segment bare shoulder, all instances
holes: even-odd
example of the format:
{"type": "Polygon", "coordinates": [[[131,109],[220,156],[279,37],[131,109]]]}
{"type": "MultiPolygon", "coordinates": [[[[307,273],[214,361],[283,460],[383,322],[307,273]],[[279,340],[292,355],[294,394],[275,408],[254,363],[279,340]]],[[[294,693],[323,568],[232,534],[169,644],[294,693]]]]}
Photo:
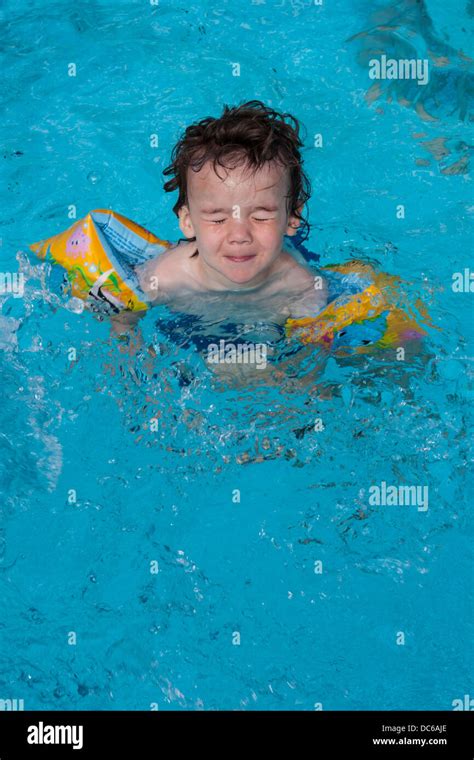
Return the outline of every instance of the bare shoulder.
{"type": "Polygon", "coordinates": [[[284,272],[288,287],[295,290],[303,290],[314,285],[315,276],[309,269],[309,268],[301,264],[289,253],[283,252],[282,256],[283,260],[284,272]]]}
{"type": "Polygon", "coordinates": [[[145,293],[157,303],[166,300],[166,293],[181,279],[180,272],[182,275],[184,263],[194,251],[196,247],[196,243],[179,243],[165,251],[155,258],[135,268],[140,286],[145,293]]]}
{"type": "Polygon", "coordinates": [[[288,271],[288,278],[289,310],[292,318],[310,317],[315,316],[327,305],[328,299],[328,291],[326,279],[318,274],[301,265],[293,259],[293,263],[288,271]]]}

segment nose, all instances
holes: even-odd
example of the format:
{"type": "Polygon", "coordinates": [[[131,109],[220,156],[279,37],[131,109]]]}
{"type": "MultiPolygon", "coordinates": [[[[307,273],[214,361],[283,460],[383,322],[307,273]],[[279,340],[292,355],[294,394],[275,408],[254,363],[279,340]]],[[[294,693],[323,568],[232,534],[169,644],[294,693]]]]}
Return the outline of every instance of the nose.
{"type": "Polygon", "coordinates": [[[229,243],[237,243],[239,244],[252,242],[252,238],[249,225],[243,218],[232,218],[229,223],[228,230],[228,239],[229,243]]]}

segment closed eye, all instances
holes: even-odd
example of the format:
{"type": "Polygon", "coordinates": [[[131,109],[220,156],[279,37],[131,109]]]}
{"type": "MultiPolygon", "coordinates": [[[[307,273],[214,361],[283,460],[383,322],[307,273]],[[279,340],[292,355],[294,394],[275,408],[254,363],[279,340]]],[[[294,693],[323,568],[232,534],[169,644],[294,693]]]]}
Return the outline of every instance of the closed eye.
{"type": "MultiPolygon", "coordinates": [[[[258,218],[254,217],[254,220],[260,222],[268,221],[272,221],[274,219],[272,218],[258,218]]],[[[222,219],[218,220],[210,220],[212,224],[221,224],[227,220],[225,219],[222,219]]]]}

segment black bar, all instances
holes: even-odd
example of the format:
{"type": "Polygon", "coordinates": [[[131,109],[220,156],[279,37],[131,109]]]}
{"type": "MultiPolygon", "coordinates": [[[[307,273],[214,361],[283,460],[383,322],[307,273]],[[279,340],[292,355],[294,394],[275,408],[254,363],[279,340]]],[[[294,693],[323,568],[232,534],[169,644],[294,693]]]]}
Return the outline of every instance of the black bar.
{"type": "Polygon", "coordinates": [[[185,749],[217,749],[222,757],[235,754],[241,745],[245,757],[257,747],[264,746],[266,756],[273,745],[291,756],[303,753],[316,760],[332,758],[333,753],[345,752],[344,757],[372,757],[449,758],[455,760],[473,760],[473,724],[471,711],[369,711],[365,712],[331,711],[166,711],[18,711],[0,712],[0,760],[16,760],[24,757],[73,758],[120,757],[140,758],[179,755],[185,749]],[[28,737],[32,740],[44,743],[28,743],[28,737]],[[50,739],[57,740],[56,744],[48,743],[50,739]]]}

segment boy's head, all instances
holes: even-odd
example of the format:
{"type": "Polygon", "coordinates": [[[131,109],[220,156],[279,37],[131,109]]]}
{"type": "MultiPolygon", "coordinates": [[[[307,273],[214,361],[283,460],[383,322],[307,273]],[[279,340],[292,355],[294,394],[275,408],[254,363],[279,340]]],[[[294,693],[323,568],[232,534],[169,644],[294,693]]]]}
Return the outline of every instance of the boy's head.
{"type": "Polygon", "coordinates": [[[168,192],[178,189],[179,197],[173,209],[178,216],[181,230],[186,237],[196,241],[202,266],[223,284],[256,285],[263,281],[281,252],[284,235],[294,235],[300,223],[309,228],[301,213],[310,195],[310,183],[303,170],[300,152],[299,123],[290,114],[281,114],[267,107],[259,101],[251,101],[237,107],[225,107],[221,118],[209,117],[189,126],[172,151],[172,164],[164,170],[165,176],[172,175],[163,188],[168,192]]]}

